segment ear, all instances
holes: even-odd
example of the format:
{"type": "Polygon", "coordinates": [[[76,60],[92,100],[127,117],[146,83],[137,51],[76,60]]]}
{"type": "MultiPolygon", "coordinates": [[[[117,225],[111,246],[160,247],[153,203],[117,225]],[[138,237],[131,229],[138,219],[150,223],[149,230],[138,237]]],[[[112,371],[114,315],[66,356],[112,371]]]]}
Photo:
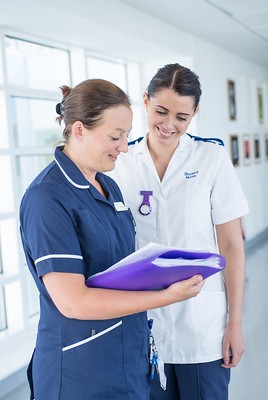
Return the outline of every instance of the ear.
{"type": "Polygon", "coordinates": [[[83,130],[84,126],[82,122],[80,121],[75,121],[72,126],[72,132],[75,138],[79,140],[81,140],[83,136],[83,130]]]}
{"type": "Polygon", "coordinates": [[[147,109],[147,107],[149,102],[149,98],[147,93],[145,92],[144,91],[143,97],[143,101],[145,108],[146,111],[147,109]]]}

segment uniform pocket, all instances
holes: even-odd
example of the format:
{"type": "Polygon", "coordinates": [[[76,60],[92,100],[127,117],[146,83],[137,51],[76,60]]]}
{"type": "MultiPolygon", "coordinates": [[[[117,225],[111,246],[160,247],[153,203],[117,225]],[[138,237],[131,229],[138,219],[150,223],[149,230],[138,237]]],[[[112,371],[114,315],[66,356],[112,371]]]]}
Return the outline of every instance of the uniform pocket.
{"type": "MultiPolygon", "coordinates": [[[[88,398],[92,399],[103,398],[110,398],[111,393],[117,393],[119,399],[122,394],[126,392],[126,385],[124,377],[123,364],[123,349],[122,326],[122,320],[115,324],[89,337],[77,342],[71,344],[62,348],[62,374],[61,395],[60,399],[65,400],[78,400],[88,398]]],[[[96,321],[96,327],[98,327],[98,321],[96,321]]]]}
{"type": "Polygon", "coordinates": [[[119,321],[119,322],[106,329],[99,332],[85,339],[74,343],[69,345],[62,348],[62,351],[67,351],[72,349],[76,347],[82,346],[89,342],[91,342],[106,334],[114,329],[118,328],[121,324],[122,326],[122,321],[119,321]]]}

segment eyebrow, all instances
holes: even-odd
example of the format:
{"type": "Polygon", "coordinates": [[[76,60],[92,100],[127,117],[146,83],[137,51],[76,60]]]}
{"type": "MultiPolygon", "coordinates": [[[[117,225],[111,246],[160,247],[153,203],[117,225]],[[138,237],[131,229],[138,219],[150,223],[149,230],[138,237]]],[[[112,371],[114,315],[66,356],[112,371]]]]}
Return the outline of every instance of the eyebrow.
{"type": "MultiPolygon", "coordinates": [[[[180,112],[176,114],[179,115],[190,116],[191,114],[180,112]]],[[[168,109],[160,105],[156,105],[156,107],[159,107],[165,110],[166,111],[170,111],[168,109]]]]}
{"type": "MultiPolygon", "coordinates": [[[[120,132],[121,133],[125,133],[126,131],[120,128],[115,128],[115,130],[120,132]]],[[[128,132],[130,132],[132,129],[132,127],[131,127],[128,132]]]]}

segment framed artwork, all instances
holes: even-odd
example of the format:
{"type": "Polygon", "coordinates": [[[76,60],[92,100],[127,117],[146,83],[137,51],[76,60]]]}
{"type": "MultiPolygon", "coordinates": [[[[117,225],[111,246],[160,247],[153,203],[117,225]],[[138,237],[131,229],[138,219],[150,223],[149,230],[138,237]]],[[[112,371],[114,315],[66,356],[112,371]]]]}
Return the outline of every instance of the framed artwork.
{"type": "Polygon", "coordinates": [[[243,139],[243,154],[244,164],[246,165],[250,164],[251,160],[251,150],[250,135],[248,134],[243,134],[242,141],[243,139]]]}
{"type": "Polygon", "coordinates": [[[254,156],[255,162],[260,162],[261,158],[261,154],[260,141],[260,135],[258,134],[254,134],[253,146],[254,152],[254,156]]]}
{"type": "Polygon", "coordinates": [[[261,87],[257,87],[257,95],[258,113],[258,120],[260,124],[263,124],[264,120],[263,100],[263,92],[261,87]]]}
{"type": "Polygon", "coordinates": [[[228,100],[228,105],[229,119],[232,120],[236,120],[236,103],[235,86],[235,82],[232,80],[228,80],[227,82],[228,100]]]}
{"type": "Polygon", "coordinates": [[[238,166],[239,164],[239,144],[238,135],[230,135],[230,154],[231,160],[234,166],[238,166]]]}
{"type": "Polygon", "coordinates": [[[265,158],[267,162],[268,160],[268,133],[266,133],[264,138],[265,142],[265,158]]]}

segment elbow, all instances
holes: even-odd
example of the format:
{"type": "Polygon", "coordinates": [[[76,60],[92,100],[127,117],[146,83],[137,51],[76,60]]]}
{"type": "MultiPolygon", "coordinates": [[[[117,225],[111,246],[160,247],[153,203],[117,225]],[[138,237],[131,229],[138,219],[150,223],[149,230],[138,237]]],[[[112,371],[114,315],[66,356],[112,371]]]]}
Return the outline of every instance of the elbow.
{"type": "Polygon", "coordinates": [[[65,318],[70,319],[81,319],[81,316],[80,318],[79,314],[75,308],[71,307],[67,307],[61,306],[63,307],[57,307],[58,310],[65,318]]]}

